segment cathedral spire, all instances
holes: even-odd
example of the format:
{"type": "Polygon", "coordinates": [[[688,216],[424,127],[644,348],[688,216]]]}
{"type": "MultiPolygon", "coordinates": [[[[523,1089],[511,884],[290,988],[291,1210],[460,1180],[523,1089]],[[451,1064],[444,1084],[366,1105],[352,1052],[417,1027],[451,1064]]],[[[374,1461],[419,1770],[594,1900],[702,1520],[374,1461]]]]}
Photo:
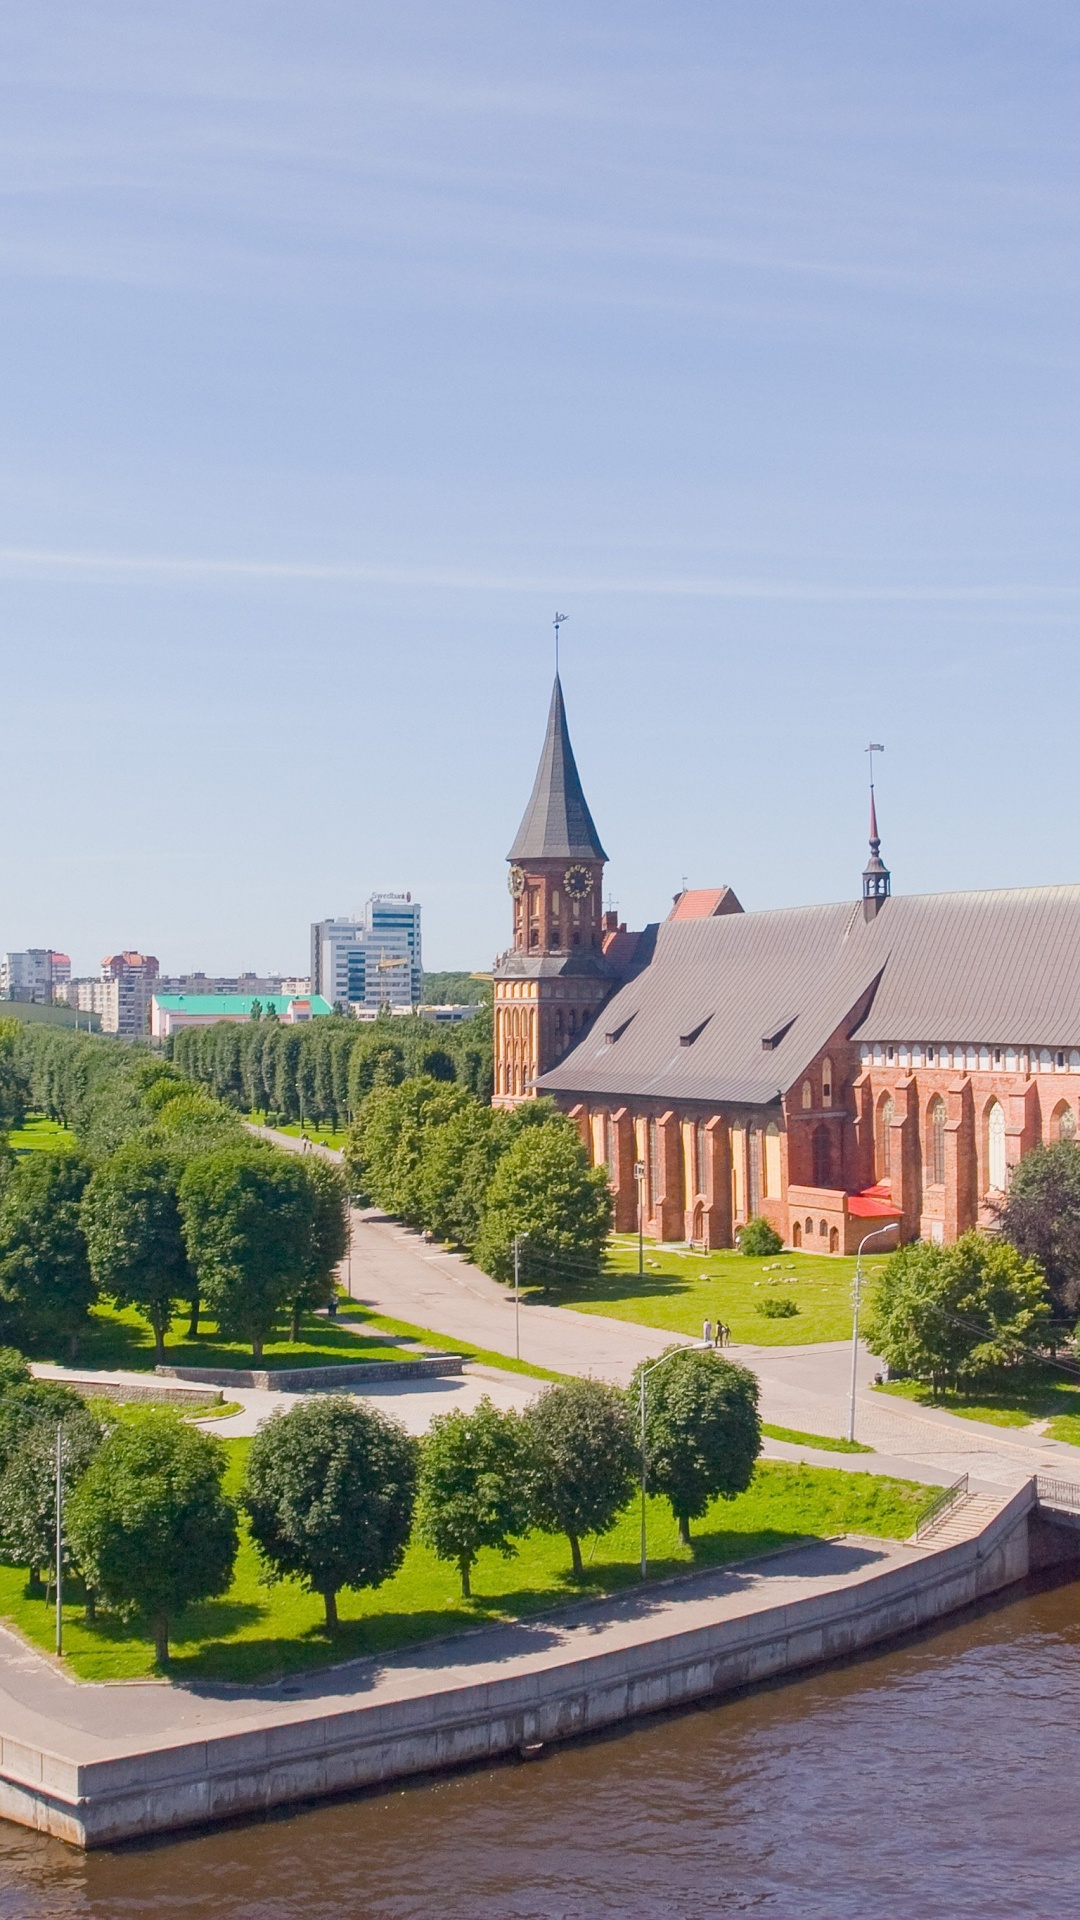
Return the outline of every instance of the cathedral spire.
{"type": "Polygon", "coordinates": [[[556,672],[544,742],[533,790],[508,858],[517,863],[540,859],[607,860],[585,799],[568,732],[561,683],[556,672]]]}
{"type": "Polygon", "coordinates": [[[870,826],[869,841],[870,853],[862,878],[862,890],[864,918],[868,920],[874,918],[891,891],[891,875],[880,856],[880,838],[877,821],[873,768],[873,755],[884,751],[883,744],[871,743],[866,750],[870,757],[870,826]]]}

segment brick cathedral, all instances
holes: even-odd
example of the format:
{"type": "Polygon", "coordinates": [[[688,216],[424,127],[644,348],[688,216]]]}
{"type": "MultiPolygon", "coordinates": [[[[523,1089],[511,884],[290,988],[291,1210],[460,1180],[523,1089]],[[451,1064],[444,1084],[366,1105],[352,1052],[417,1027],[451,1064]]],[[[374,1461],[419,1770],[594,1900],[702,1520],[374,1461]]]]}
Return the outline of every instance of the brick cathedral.
{"type": "Polygon", "coordinates": [[[649,1236],[725,1248],[750,1214],[768,1218],[790,1248],[850,1253],[872,1229],[893,1225],[902,1239],[952,1240],[972,1225],[989,1224],[1015,1163],[1037,1143],[1075,1137],[1080,1096],[1080,886],[897,897],[891,891],[871,797],[870,851],[858,899],[832,904],[745,913],[730,887],[682,892],[664,921],[632,933],[601,905],[605,854],[584,795],[570,741],[561,686],[557,675],[535,785],[508,859],[514,941],[494,967],[495,1103],[506,1107],[544,1093],[573,1118],[595,1163],[608,1167],[619,1230],[637,1228],[639,1198],[649,1236]]]}

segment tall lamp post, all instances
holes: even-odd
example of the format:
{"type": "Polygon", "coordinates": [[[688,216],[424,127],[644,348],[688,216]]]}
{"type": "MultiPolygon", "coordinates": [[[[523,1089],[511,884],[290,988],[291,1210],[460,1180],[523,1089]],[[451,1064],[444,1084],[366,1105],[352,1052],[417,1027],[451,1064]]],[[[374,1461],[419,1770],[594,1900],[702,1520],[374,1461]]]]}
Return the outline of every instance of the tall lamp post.
{"type": "Polygon", "coordinates": [[[55,1649],[58,1657],[62,1655],[63,1645],[62,1585],[63,1563],[63,1423],[58,1423],[56,1433],[55,1466],[55,1589],[56,1610],[55,1615],[55,1649]]]}
{"type": "Polygon", "coordinates": [[[711,1343],[701,1342],[673,1349],[642,1370],[639,1377],[640,1399],[640,1452],[641,1456],[640,1533],[641,1577],[643,1581],[647,1578],[647,1541],[646,1518],[647,1468],[646,1432],[646,1381],[649,1376],[669,1361],[688,1351],[711,1350],[711,1343]]]}
{"type": "Polygon", "coordinates": [[[859,1312],[861,1295],[861,1264],[863,1249],[870,1241],[887,1233],[897,1230],[899,1223],[894,1221],[868,1234],[863,1238],[858,1247],[854,1289],[851,1378],[848,1441],[855,1442],[855,1413],[857,1376],[859,1312]]]}
{"type": "Polygon", "coordinates": [[[520,1346],[519,1292],[520,1280],[520,1255],[521,1243],[529,1237],[527,1231],[515,1234],[513,1242],[515,1330],[515,1352],[517,1360],[521,1359],[520,1346]]]}
{"type": "Polygon", "coordinates": [[[644,1186],[646,1169],[644,1160],[634,1161],[633,1173],[637,1186],[638,1234],[638,1275],[643,1278],[644,1204],[644,1186]]]}

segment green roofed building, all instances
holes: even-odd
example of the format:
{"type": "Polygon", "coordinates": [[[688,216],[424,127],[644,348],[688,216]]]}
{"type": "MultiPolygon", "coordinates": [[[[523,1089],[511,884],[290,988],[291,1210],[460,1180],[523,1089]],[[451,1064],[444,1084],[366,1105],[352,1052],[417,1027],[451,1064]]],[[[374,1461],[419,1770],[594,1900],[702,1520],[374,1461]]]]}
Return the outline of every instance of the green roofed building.
{"type": "Polygon", "coordinates": [[[151,1034],[154,1039],[165,1039],[189,1026],[203,1026],[226,1020],[241,1022],[272,1014],[285,1025],[300,1024],[314,1017],[329,1016],[333,1010],[330,1004],[319,994],[300,995],[270,994],[259,996],[238,995],[161,994],[153,996],[151,1008],[151,1034]]]}

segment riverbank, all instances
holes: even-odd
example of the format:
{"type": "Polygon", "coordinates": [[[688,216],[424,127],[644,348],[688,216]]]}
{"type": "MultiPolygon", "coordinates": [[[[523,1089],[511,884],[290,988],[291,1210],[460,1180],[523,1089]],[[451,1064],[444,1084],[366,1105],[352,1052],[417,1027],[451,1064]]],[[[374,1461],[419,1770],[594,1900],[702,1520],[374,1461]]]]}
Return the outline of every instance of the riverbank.
{"type": "Polygon", "coordinates": [[[1028,1487],[1009,1497],[968,1503],[968,1531],[954,1524],[948,1545],[884,1542],[853,1537],[814,1544],[508,1626],[486,1629],[383,1659],[359,1662],[267,1689],[145,1686],[76,1688],[7,1633],[0,1636],[0,1813],[88,1848],[537,1747],[688,1701],[715,1696],[870,1646],[938,1618],[1021,1578],[1028,1571],[1034,1490],[1028,1487]]]}

